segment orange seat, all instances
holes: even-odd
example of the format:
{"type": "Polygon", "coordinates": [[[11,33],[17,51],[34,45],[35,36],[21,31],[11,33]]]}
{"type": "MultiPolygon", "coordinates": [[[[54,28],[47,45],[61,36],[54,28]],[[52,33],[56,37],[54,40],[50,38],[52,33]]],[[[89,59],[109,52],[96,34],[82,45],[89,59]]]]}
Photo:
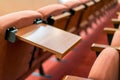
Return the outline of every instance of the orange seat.
{"type": "Polygon", "coordinates": [[[62,13],[66,11],[67,10],[68,10],[66,6],[59,4],[51,4],[53,5],[49,5],[41,8],[37,10],[38,12],[42,14],[44,19],[47,19],[48,17],[57,15],[62,13]]]}
{"type": "Polygon", "coordinates": [[[68,22],[67,22],[65,30],[72,32],[76,30],[77,30],[77,29],[76,25],[79,24],[79,21],[82,13],[85,8],[84,4],[83,6],[82,3],[78,0],[69,0],[62,3],[62,4],[66,6],[68,8],[71,15],[68,22]]]}
{"type": "Polygon", "coordinates": [[[88,78],[83,78],[75,76],[68,75],[64,77],[66,78],[63,78],[63,80],[118,80],[118,78],[119,74],[118,76],[119,70],[119,55],[118,51],[113,48],[107,47],[109,48],[104,49],[97,58],[94,63],[89,73],[88,78]]]}
{"type": "Polygon", "coordinates": [[[71,14],[67,12],[66,11],[70,10],[65,6],[61,4],[52,4],[54,5],[49,5],[41,8],[37,10],[39,12],[43,14],[45,16],[43,18],[49,22],[47,23],[61,29],[65,29],[65,26],[71,14]]]}
{"type": "MultiPolygon", "coordinates": [[[[40,65],[40,62],[45,60],[44,59],[47,59],[43,57],[45,56],[41,56],[41,53],[39,57],[37,56],[37,60],[40,57],[42,60],[40,60],[36,62],[36,60],[32,62],[34,63],[32,64],[30,63],[32,55],[33,50],[34,48],[33,46],[26,43],[22,41],[18,40],[17,40],[13,43],[11,43],[6,40],[5,41],[6,31],[7,29],[13,27],[19,30],[19,29],[30,25],[33,24],[34,20],[38,18],[42,18],[42,14],[39,13],[35,11],[29,10],[24,10],[26,11],[21,11],[8,14],[0,17],[0,43],[1,41],[0,50],[0,64],[1,62],[0,67],[0,80],[10,80],[8,79],[12,80],[23,79],[27,76],[35,69],[36,69],[36,65],[40,65]]],[[[39,48],[37,51],[39,52],[39,48]]],[[[35,56],[34,59],[36,59],[35,56]]]]}

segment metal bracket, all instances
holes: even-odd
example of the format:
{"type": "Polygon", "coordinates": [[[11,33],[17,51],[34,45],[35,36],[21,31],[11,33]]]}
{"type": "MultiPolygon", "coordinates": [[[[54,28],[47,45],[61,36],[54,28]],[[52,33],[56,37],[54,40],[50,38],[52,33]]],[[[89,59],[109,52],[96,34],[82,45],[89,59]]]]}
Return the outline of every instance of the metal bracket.
{"type": "Polygon", "coordinates": [[[6,31],[5,39],[12,43],[14,43],[16,41],[16,37],[15,33],[19,30],[14,27],[10,27],[12,28],[8,28],[6,31]]]}
{"type": "Polygon", "coordinates": [[[33,24],[38,24],[42,23],[46,23],[48,22],[39,18],[38,18],[34,20],[33,24]]]}
{"type": "Polygon", "coordinates": [[[49,16],[47,19],[49,25],[53,25],[55,21],[54,20],[52,16],[49,16]]]}
{"type": "Polygon", "coordinates": [[[74,13],[76,12],[72,9],[70,9],[71,16],[72,15],[76,14],[74,13]]]}

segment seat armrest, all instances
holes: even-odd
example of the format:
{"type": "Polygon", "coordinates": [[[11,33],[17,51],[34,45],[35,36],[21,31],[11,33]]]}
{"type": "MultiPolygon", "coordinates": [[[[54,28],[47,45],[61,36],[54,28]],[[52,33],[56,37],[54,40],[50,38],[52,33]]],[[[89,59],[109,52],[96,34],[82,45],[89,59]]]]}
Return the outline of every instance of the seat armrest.
{"type": "Polygon", "coordinates": [[[116,18],[115,18],[111,20],[113,21],[111,22],[118,24],[120,24],[120,19],[116,18]]]}
{"type": "Polygon", "coordinates": [[[92,79],[85,78],[74,76],[70,75],[66,75],[63,79],[64,80],[94,80],[92,79]]]}
{"type": "Polygon", "coordinates": [[[92,50],[98,52],[100,52],[107,47],[111,47],[109,45],[99,44],[93,43],[91,47],[92,50]]]}
{"type": "Polygon", "coordinates": [[[104,32],[106,32],[108,34],[113,34],[119,29],[113,28],[104,28],[104,32]]]}
{"type": "Polygon", "coordinates": [[[115,18],[110,21],[114,22],[113,23],[115,28],[118,28],[120,23],[120,19],[116,19],[118,18],[115,19],[115,18]]]}
{"type": "Polygon", "coordinates": [[[93,43],[91,47],[92,50],[95,51],[100,52],[104,49],[108,47],[110,47],[115,48],[120,54],[120,47],[115,47],[107,45],[101,44],[99,44],[93,43]]]}

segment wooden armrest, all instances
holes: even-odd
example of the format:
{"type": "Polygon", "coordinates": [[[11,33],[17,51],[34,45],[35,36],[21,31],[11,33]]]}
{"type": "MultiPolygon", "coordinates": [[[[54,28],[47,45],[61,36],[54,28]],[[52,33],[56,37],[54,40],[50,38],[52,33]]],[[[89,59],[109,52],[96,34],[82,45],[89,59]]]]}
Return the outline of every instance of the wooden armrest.
{"type": "Polygon", "coordinates": [[[94,80],[92,79],[84,78],[75,76],[69,75],[66,76],[62,79],[65,80],[94,80]]]}
{"type": "Polygon", "coordinates": [[[93,43],[91,47],[92,50],[100,52],[101,51],[107,47],[110,47],[115,48],[120,54],[120,47],[115,47],[107,45],[101,44],[99,44],[93,43]]]}
{"type": "Polygon", "coordinates": [[[63,13],[59,15],[50,17],[48,20],[48,24],[52,25],[58,28],[65,30],[66,26],[66,24],[71,15],[71,13],[70,12],[67,12],[63,13]],[[51,23],[51,21],[52,21],[52,22],[51,23]]]}
{"type": "Polygon", "coordinates": [[[87,2],[86,4],[88,7],[93,5],[96,4],[92,1],[87,2]]]}
{"type": "Polygon", "coordinates": [[[112,19],[112,22],[115,24],[120,24],[120,19],[112,19]]]}
{"type": "Polygon", "coordinates": [[[93,0],[97,3],[101,1],[102,0],[93,0]]]}
{"type": "Polygon", "coordinates": [[[85,6],[84,5],[80,5],[80,6],[73,8],[73,9],[75,12],[85,9],[85,6]]]}
{"type": "Polygon", "coordinates": [[[93,43],[91,47],[92,50],[100,52],[101,51],[107,47],[111,47],[109,45],[99,44],[93,43]]]}
{"type": "Polygon", "coordinates": [[[57,16],[53,16],[52,19],[56,21],[57,20],[67,17],[69,17],[71,15],[70,12],[66,12],[57,16]]]}
{"type": "Polygon", "coordinates": [[[111,28],[104,28],[104,32],[108,33],[109,34],[113,34],[119,29],[111,28]]]}

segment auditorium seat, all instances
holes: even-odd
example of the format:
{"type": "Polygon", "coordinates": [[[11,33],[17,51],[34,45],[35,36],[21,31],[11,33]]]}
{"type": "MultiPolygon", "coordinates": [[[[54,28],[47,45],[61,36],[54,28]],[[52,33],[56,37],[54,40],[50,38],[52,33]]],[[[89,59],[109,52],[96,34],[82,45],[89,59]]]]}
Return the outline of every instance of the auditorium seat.
{"type": "MultiPolygon", "coordinates": [[[[1,41],[0,50],[0,79],[3,80],[10,80],[8,79],[12,80],[23,79],[27,76],[36,68],[36,64],[35,64],[36,62],[33,61],[33,66],[30,62],[32,57],[32,53],[34,48],[35,47],[24,42],[17,39],[16,38],[14,34],[20,29],[27,26],[32,25],[35,19],[44,17],[39,13],[35,11],[30,10],[26,10],[24,11],[15,12],[2,16],[0,16],[0,43],[1,41]],[[14,32],[8,33],[9,32],[6,32],[10,30],[14,30],[14,32]]],[[[42,60],[37,62],[37,65],[39,63],[40,65],[40,62],[45,60],[46,58],[43,56],[41,54],[38,54],[39,56],[42,60]]],[[[37,52],[39,53],[40,49],[37,49],[36,54],[37,56],[37,52]]],[[[50,54],[51,56],[50,52],[49,54],[46,53],[48,57],[47,58],[48,58],[50,54]]],[[[35,57],[34,59],[36,59],[35,57]]]]}
{"type": "Polygon", "coordinates": [[[67,10],[67,7],[63,5],[59,4],[50,4],[52,5],[45,6],[38,9],[36,10],[40,13],[43,14],[43,18],[46,19],[51,16],[55,16],[64,12],[67,10]]]}
{"type": "Polygon", "coordinates": [[[44,17],[42,18],[48,21],[48,24],[52,25],[58,27],[56,28],[64,29],[68,19],[69,19],[70,15],[71,14],[65,11],[68,11],[68,8],[65,6],[61,4],[51,4],[53,5],[49,5],[41,8],[36,11],[41,12],[39,13],[43,14],[44,17]]]}
{"type": "Polygon", "coordinates": [[[93,0],[94,4],[95,2],[94,11],[93,17],[92,21],[93,19],[96,23],[96,19],[99,19],[102,14],[101,10],[102,6],[101,8],[102,4],[101,0],[93,0]]]}
{"type": "Polygon", "coordinates": [[[91,20],[90,22],[89,17],[94,13],[94,9],[95,3],[93,1],[89,1],[83,4],[87,7],[86,8],[83,13],[81,19],[79,23],[81,23],[77,26],[79,27],[83,30],[85,30],[86,32],[87,27],[91,24],[91,20]]]}
{"type": "Polygon", "coordinates": [[[67,2],[63,2],[62,4],[66,6],[68,8],[71,15],[68,22],[67,22],[65,30],[72,32],[75,30],[76,30],[80,27],[77,27],[77,25],[81,24],[79,23],[81,18],[81,14],[82,16],[84,9],[85,11],[85,7],[82,2],[81,4],[81,1],[77,0],[72,1],[74,0],[70,0],[67,2]]]}
{"type": "MultiPolygon", "coordinates": [[[[52,12],[51,16],[49,13],[47,14],[49,15],[47,20],[48,22],[48,24],[50,24],[60,28],[60,29],[69,30],[66,28],[70,26],[74,27],[80,16],[80,14],[84,8],[84,6],[83,5],[79,6],[81,4],[79,0],[73,0],[75,1],[72,0],[68,0],[70,1],[65,2],[67,1],[63,2],[61,0],[61,4],[57,5],[56,6],[55,8],[54,6],[56,5],[50,5],[42,8],[43,10],[44,8],[45,12],[48,12],[49,11],[50,6],[53,7],[51,13],[52,12]],[[62,8],[63,11],[62,12],[65,12],[63,13],[62,14],[61,11],[60,10],[59,12],[59,8],[60,8],[62,8]],[[58,15],[53,15],[56,14],[55,10],[57,10],[58,11],[57,14],[58,15]],[[64,8],[61,7],[59,5],[61,5],[65,7],[67,7],[63,9],[64,8]],[[58,6],[60,7],[58,8],[58,6]],[[59,13],[60,13],[61,13],[60,15],[59,13]]],[[[38,11],[41,12],[42,12],[41,9],[41,7],[38,11]]]]}
{"type": "Polygon", "coordinates": [[[67,75],[62,79],[65,80],[118,80],[119,72],[119,54],[117,50],[113,48],[109,47],[104,49],[103,49],[99,56],[97,57],[93,65],[92,66],[92,67],[88,75],[88,78],[84,78],[73,75],[67,75]]]}
{"type": "Polygon", "coordinates": [[[81,28],[77,26],[81,23],[80,22],[81,18],[83,13],[85,9],[85,6],[83,5],[79,5],[79,6],[72,8],[71,11],[72,12],[73,10],[74,13],[73,14],[71,13],[72,15],[71,14],[71,18],[70,18],[68,23],[67,26],[66,30],[71,32],[75,32],[73,31],[81,29],[81,28]]]}
{"type": "MultiPolygon", "coordinates": [[[[117,5],[118,1],[116,0],[101,0],[102,3],[103,1],[102,5],[103,3],[103,8],[100,10],[103,12],[103,16],[107,11],[111,11],[109,10],[113,8],[117,5]]],[[[109,14],[108,13],[108,15],[109,15],[109,14]]]]}

